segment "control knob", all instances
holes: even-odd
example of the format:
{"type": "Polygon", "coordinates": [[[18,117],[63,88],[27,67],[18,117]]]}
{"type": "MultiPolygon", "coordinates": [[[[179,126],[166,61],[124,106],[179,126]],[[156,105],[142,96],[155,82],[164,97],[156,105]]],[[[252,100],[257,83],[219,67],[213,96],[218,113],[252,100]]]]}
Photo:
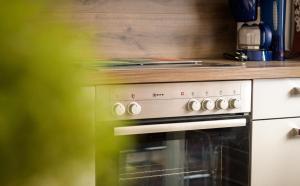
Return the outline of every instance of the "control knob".
{"type": "Polygon", "coordinates": [[[119,103],[115,103],[113,107],[113,113],[118,116],[122,116],[126,111],[125,106],[121,103],[117,102],[119,103]]]}
{"type": "Polygon", "coordinates": [[[241,103],[240,99],[236,98],[233,98],[229,100],[229,107],[233,109],[237,109],[241,107],[241,103]]]}
{"type": "Polygon", "coordinates": [[[216,100],[216,109],[220,110],[223,109],[223,110],[227,109],[229,105],[227,100],[223,98],[218,98],[220,99],[216,100]]]}
{"type": "Polygon", "coordinates": [[[201,109],[201,105],[199,101],[195,99],[191,99],[190,101],[189,99],[188,106],[188,110],[193,111],[199,111],[201,109]]]}
{"type": "Polygon", "coordinates": [[[141,113],[142,109],[142,107],[136,102],[131,102],[128,106],[128,113],[131,115],[137,115],[141,113]]]}
{"type": "Polygon", "coordinates": [[[203,110],[213,110],[215,105],[214,106],[214,102],[210,99],[206,99],[202,101],[202,106],[203,110]]]}

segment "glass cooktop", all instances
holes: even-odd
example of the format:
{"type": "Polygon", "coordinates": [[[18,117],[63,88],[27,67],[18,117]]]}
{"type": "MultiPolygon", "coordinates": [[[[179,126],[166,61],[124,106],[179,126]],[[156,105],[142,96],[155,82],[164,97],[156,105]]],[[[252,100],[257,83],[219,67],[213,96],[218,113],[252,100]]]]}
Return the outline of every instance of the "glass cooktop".
{"type": "Polygon", "coordinates": [[[238,67],[243,65],[243,63],[239,62],[215,62],[211,61],[211,62],[206,61],[194,60],[187,60],[165,61],[145,60],[113,60],[111,61],[100,61],[93,66],[97,67],[116,68],[169,68],[200,67],[207,67],[205,68],[214,67],[238,67]]]}

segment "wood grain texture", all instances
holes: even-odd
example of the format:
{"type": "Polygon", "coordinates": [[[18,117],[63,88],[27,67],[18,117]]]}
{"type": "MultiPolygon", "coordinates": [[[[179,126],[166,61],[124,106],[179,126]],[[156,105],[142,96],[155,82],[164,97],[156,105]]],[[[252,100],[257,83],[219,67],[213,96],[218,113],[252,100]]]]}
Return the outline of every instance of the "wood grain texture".
{"type": "Polygon", "coordinates": [[[62,14],[73,11],[72,16],[69,17],[69,21],[76,22],[80,24],[81,29],[91,34],[91,38],[95,46],[98,59],[105,58],[212,58],[221,57],[223,52],[235,50],[235,25],[230,13],[227,0],[214,0],[210,1],[204,0],[73,0],[71,4],[61,6],[56,8],[56,14],[62,14]]]}
{"type": "MultiPolygon", "coordinates": [[[[262,63],[247,63],[246,65],[237,67],[223,67],[201,68],[157,68],[153,69],[149,68],[132,68],[106,69],[98,70],[96,69],[89,71],[89,76],[88,81],[84,84],[90,84],[94,85],[106,83],[114,84],[115,83],[150,83],[173,82],[181,82],[204,81],[227,80],[261,79],[276,78],[285,78],[300,77],[300,61],[296,62],[288,62],[284,63],[278,62],[272,62],[268,64],[262,63]]],[[[224,61],[213,61],[219,63],[224,61]]]]}

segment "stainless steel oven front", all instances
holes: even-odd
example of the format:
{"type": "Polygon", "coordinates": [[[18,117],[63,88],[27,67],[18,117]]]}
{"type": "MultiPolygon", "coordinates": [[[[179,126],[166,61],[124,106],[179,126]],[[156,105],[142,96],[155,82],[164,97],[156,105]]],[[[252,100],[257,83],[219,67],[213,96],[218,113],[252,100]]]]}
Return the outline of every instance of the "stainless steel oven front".
{"type": "Polygon", "coordinates": [[[105,92],[102,85],[97,88],[97,101],[101,101],[105,93],[109,103],[107,109],[111,110],[116,120],[129,121],[129,125],[114,126],[114,137],[120,139],[130,137],[135,142],[119,150],[118,165],[119,169],[118,180],[120,186],[229,186],[249,186],[249,162],[250,153],[249,136],[249,116],[251,108],[251,81],[217,81],[215,82],[171,83],[151,84],[117,85],[105,86],[105,92]]]}

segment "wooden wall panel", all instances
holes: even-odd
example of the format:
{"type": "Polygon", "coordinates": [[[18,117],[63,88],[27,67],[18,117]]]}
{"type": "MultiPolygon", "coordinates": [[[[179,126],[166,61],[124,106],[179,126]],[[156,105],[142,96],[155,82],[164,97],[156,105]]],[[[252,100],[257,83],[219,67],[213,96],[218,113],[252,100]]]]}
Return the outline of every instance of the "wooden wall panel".
{"type": "Polygon", "coordinates": [[[98,58],[202,58],[210,58],[221,57],[223,52],[234,50],[235,46],[235,25],[233,20],[230,15],[229,8],[227,4],[227,0],[129,0],[73,0],[71,4],[61,6],[56,8],[56,11],[62,13],[72,11],[71,21],[79,22],[83,30],[90,32],[98,54],[98,58]]]}

